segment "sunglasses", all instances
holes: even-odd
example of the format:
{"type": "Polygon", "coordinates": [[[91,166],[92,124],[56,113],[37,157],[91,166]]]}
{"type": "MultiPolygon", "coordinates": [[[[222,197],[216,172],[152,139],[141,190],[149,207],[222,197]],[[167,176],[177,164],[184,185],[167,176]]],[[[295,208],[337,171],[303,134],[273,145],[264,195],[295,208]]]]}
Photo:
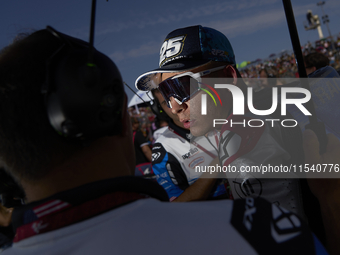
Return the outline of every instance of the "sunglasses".
{"type": "Polygon", "coordinates": [[[170,98],[173,97],[176,102],[180,105],[188,100],[195,94],[200,91],[202,83],[202,77],[216,71],[222,70],[226,66],[221,66],[206,70],[196,73],[190,72],[186,72],[167,79],[161,82],[158,86],[158,88],[165,100],[169,108],[172,108],[170,98]]]}

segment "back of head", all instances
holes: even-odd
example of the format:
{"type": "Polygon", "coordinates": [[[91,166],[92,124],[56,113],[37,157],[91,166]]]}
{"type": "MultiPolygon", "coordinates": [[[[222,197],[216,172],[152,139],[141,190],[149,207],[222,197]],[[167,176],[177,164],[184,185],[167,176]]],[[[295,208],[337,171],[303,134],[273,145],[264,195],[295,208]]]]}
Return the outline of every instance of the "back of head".
{"type": "Polygon", "coordinates": [[[130,117],[131,124],[132,126],[132,130],[135,131],[139,130],[140,128],[140,122],[137,117],[130,117]]]}
{"type": "Polygon", "coordinates": [[[328,57],[321,53],[317,52],[313,52],[305,56],[304,59],[306,66],[306,68],[316,67],[316,69],[319,69],[328,65],[329,65],[330,61],[329,61],[328,57]]]}
{"type": "Polygon", "coordinates": [[[8,167],[17,177],[31,180],[35,180],[43,177],[55,166],[66,160],[83,146],[81,141],[91,140],[103,136],[121,133],[121,113],[124,97],[124,90],[120,73],[112,61],[94,49],[93,62],[95,69],[91,70],[86,69],[88,46],[86,42],[68,36],[48,28],[36,32],[16,41],[2,50],[0,56],[0,140],[0,154],[8,167]]]}

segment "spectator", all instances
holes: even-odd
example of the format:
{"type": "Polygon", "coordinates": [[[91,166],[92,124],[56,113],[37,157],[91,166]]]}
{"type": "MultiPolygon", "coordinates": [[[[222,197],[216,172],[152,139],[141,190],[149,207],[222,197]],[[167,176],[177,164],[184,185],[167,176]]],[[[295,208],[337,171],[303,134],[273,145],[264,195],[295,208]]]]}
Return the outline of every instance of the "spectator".
{"type": "Polygon", "coordinates": [[[307,75],[308,75],[317,70],[323,67],[328,66],[330,61],[329,60],[324,54],[317,52],[313,52],[315,53],[311,53],[304,57],[306,71],[307,75]]]}
{"type": "Polygon", "coordinates": [[[132,117],[131,120],[133,135],[133,140],[135,152],[136,162],[136,168],[135,175],[139,176],[140,175],[144,175],[151,174],[152,172],[151,163],[151,159],[152,151],[151,153],[150,143],[147,137],[143,135],[143,134],[139,127],[140,123],[138,119],[136,117],[132,117]]]}
{"type": "Polygon", "coordinates": [[[274,87],[279,85],[283,85],[278,78],[278,73],[275,67],[271,66],[270,68],[269,66],[261,69],[259,73],[260,79],[261,82],[263,87],[274,87]]]}

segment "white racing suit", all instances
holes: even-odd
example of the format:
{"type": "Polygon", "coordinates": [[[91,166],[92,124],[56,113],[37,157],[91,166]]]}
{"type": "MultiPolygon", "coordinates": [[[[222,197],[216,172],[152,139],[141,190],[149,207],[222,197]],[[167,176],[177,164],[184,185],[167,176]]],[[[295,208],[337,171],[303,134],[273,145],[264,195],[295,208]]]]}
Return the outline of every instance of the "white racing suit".
{"type": "Polygon", "coordinates": [[[304,217],[302,198],[300,185],[300,181],[293,171],[294,167],[288,172],[290,166],[287,163],[291,156],[283,147],[283,137],[280,126],[277,122],[267,122],[263,121],[264,125],[261,127],[250,127],[246,125],[249,119],[259,119],[257,115],[255,118],[251,115],[245,116],[231,116],[227,119],[229,123],[222,126],[220,138],[219,149],[220,164],[226,168],[230,165],[229,169],[226,173],[232,192],[234,198],[261,197],[271,202],[281,206],[304,217]],[[245,128],[243,125],[237,124],[231,127],[230,123],[232,119],[235,123],[246,123],[245,128]]]}
{"type": "MultiPolygon", "coordinates": [[[[195,138],[195,145],[190,143],[190,139],[192,137],[189,131],[181,128],[170,122],[169,127],[157,140],[153,146],[152,153],[152,160],[153,170],[156,176],[158,183],[165,189],[168,194],[170,202],[172,201],[182,194],[183,191],[193,183],[201,176],[201,172],[195,170],[196,166],[209,165],[212,160],[217,157],[218,151],[218,146],[219,132],[214,131],[209,133],[208,137],[199,137],[195,138]]],[[[221,179],[216,184],[209,198],[229,198],[228,186],[226,179],[221,179]]]]}
{"type": "MultiPolygon", "coordinates": [[[[181,193],[201,176],[202,172],[198,171],[199,167],[209,166],[211,162],[217,154],[216,147],[219,152],[221,166],[230,164],[238,169],[242,166],[278,165],[283,164],[290,158],[289,154],[282,146],[282,135],[279,126],[275,125],[272,127],[266,123],[262,128],[248,130],[244,129],[243,134],[237,131],[240,128],[229,130],[228,125],[224,125],[221,130],[221,134],[215,131],[210,133],[207,137],[192,138],[189,132],[176,126],[172,123],[169,130],[166,130],[155,143],[153,149],[153,169],[159,184],[165,189],[168,194],[170,201],[176,199],[181,193]],[[241,136],[246,137],[242,140],[247,146],[241,143],[241,136]],[[252,136],[247,135],[250,131],[254,133],[252,136]],[[189,141],[190,136],[191,138],[191,144],[189,141]]],[[[232,195],[235,199],[249,197],[261,197],[266,199],[271,202],[286,208],[304,217],[301,193],[299,183],[299,179],[283,178],[278,179],[270,178],[258,178],[267,176],[260,176],[252,173],[240,172],[235,173],[227,173],[228,183],[225,179],[221,179],[218,183],[209,198],[218,197],[224,194],[224,198],[231,197],[227,189],[231,187],[232,195]]]]}

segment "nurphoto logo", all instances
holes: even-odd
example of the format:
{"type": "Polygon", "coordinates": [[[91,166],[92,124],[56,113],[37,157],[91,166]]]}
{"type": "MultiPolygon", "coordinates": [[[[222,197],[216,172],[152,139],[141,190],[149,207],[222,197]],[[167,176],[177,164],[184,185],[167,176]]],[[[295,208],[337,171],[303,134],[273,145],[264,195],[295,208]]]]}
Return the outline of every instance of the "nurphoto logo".
{"type": "MultiPolygon", "coordinates": [[[[311,116],[311,113],[307,110],[303,104],[308,102],[311,98],[311,94],[310,91],[304,88],[290,87],[285,87],[281,88],[281,93],[282,94],[278,95],[278,88],[272,88],[272,104],[269,109],[263,110],[255,109],[253,99],[253,88],[248,86],[247,91],[247,106],[250,112],[255,115],[262,116],[266,116],[270,115],[275,112],[277,108],[279,103],[281,104],[281,116],[287,116],[287,105],[292,104],[296,106],[303,114],[307,116],[311,116]],[[305,96],[301,98],[287,98],[287,93],[301,93],[305,96]]],[[[228,89],[231,93],[233,100],[233,115],[245,115],[245,97],[242,90],[238,87],[234,85],[228,84],[215,84],[213,89],[211,86],[204,84],[207,86],[213,91],[218,98],[222,106],[222,102],[218,94],[214,88],[219,89],[228,89]]],[[[207,95],[202,93],[201,98],[201,115],[207,115],[207,95]]],[[[264,125],[263,119],[252,119],[248,121],[248,126],[253,127],[260,127],[264,125]],[[254,123],[254,121],[260,122],[260,125],[252,125],[249,123],[254,123]]],[[[282,126],[287,127],[294,127],[298,124],[296,120],[292,119],[285,119],[281,121],[282,126]],[[290,125],[284,124],[288,122],[294,122],[294,125],[290,125]]],[[[224,124],[228,123],[228,119],[214,119],[213,125],[214,127],[218,124],[224,124]]],[[[241,124],[246,127],[246,121],[242,122],[233,123],[231,118],[229,121],[231,125],[241,124]]],[[[280,121],[277,119],[265,119],[265,121],[271,122],[273,127],[275,121],[280,121]]],[[[217,107],[216,101],[210,92],[204,89],[201,89],[208,93],[212,98],[217,107]]]]}

